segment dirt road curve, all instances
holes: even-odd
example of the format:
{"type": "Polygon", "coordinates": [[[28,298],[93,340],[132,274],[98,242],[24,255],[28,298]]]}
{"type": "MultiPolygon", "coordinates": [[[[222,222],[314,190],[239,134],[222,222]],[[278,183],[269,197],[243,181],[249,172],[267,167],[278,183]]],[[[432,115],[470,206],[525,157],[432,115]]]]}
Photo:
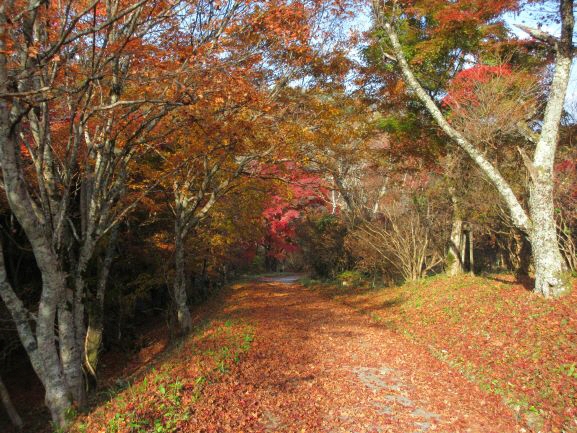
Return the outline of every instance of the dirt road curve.
{"type": "Polygon", "coordinates": [[[323,298],[286,278],[281,282],[270,279],[236,286],[225,310],[228,314],[256,325],[255,340],[249,353],[223,381],[209,386],[195,409],[202,420],[209,418],[215,422],[195,426],[194,418],[186,429],[192,432],[272,432],[381,433],[471,432],[500,433],[523,431],[515,422],[512,412],[496,397],[483,392],[449,367],[432,357],[425,348],[417,346],[395,332],[371,323],[369,319],[340,304],[323,298]]]}

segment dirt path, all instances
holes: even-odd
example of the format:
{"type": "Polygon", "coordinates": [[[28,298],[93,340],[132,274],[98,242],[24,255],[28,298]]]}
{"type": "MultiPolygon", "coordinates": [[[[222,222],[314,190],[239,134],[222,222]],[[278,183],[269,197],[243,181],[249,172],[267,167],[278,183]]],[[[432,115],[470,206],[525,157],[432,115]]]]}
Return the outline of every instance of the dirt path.
{"type": "Polygon", "coordinates": [[[293,282],[260,281],[235,287],[226,309],[226,313],[256,325],[255,340],[249,353],[222,382],[211,384],[195,407],[197,412],[186,429],[191,432],[295,432],[360,433],[491,432],[500,433],[525,431],[517,426],[511,412],[495,396],[484,393],[446,365],[433,358],[426,349],[415,345],[396,333],[373,324],[365,317],[344,306],[323,298],[293,282]],[[203,421],[196,424],[197,417],[203,421]]]}

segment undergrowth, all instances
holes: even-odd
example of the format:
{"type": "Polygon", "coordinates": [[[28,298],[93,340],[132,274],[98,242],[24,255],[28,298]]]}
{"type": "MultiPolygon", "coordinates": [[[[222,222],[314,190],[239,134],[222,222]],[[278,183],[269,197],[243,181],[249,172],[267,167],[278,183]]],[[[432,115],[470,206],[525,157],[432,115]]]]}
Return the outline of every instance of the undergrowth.
{"type": "Polygon", "coordinates": [[[176,347],[155,367],[132,383],[123,382],[115,389],[110,390],[111,394],[109,401],[90,414],[77,420],[71,431],[77,433],[150,433],[170,433],[180,431],[192,415],[195,403],[202,395],[206,385],[217,381],[231,369],[234,364],[239,362],[243,354],[248,351],[253,340],[254,328],[249,324],[233,320],[207,322],[176,347]]]}

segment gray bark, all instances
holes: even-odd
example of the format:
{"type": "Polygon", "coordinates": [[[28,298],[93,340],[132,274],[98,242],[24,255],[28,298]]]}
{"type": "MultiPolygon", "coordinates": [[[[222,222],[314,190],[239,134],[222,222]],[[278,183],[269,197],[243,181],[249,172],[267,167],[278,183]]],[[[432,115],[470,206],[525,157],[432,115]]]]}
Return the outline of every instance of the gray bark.
{"type": "MultiPolygon", "coordinates": [[[[565,277],[566,267],[559,248],[556,225],[554,214],[554,168],[555,156],[558,140],[559,125],[563,110],[570,73],[572,60],[571,55],[561,48],[557,54],[554,74],[541,132],[532,163],[529,207],[533,224],[533,229],[529,234],[532,248],[535,272],[535,290],[547,297],[558,297],[569,289],[569,283],[565,277]]],[[[561,1],[561,9],[569,7],[569,17],[565,16],[563,20],[563,27],[571,36],[573,31],[572,1],[561,1]],[[568,30],[566,20],[571,21],[568,30]]]]}
{"type": "Polygon", "coordinates": [[[463,243],[464,238],[462,229],[463,225],[463,221],[457,216],[453,216],[451,233],[447,255],[448,268],[447,271],[448,275],[455,276],[464,273],[463,258],[463,254],[464,247],[463,243]]]}
{"type": "Polygon", "coordinates": [[[69,294],[70,298],[62,301],[58,307],[58,329],[60,356],[64,374],[67,385],[74,402],[81,408],[85,406],[86,402],[86,397],[84,377],[82,366],[82,347],[78,343],[80,334],[84,337],[81,329],[76,328],[75,311],[78,309],[72,293],[69,294]]]}
{"type": "Polygon", "coordinates": [[[535,290],[547,297],[556,297],[561,295],[570,288],[565,278],[566,268],[565,263],[560,252],[554,216],[553,191],[553,182],[537,182],[532,183],[529,203],[534,224],[534,228],[529,237],[531,243],[535,273],[535,290]]]}
{"type": "Polygon", "coordinates": [[[472,275],[476,274],[475,273],[474,250],[474,240],[473,229],[471,226],[467,234],[468,236],[469,258],[469,267],[470,265],[469,272],[472,275]]]}
{"type": "Polygon", "coordinates": [[[447,254],[448,267],[447,272],[450,276],[455,276],[463,273],[464,271],[463,248],[464,250],[463,222],[461,217],[457,199],[454,192],[454,188],[450,187],[451,198],[453,210],[451,232],[447,254]]]}
{"type": "MultiPolygon", "coordinates": [[[[53,422],[58,426],[64,427],[67,422],[66,415],[71,406],[71,401],[58,356],[55,343],[54,326],[56,305],[48,308],[46,298],[42,304],[37,317],[36,336],[30,325],[31,315],[13,289],[7,278],[4,261],[2,244],[0,242],[0,296],[9,311],[16,326],[20,340],[31,362],[32,367],[44,386],[46,392],[45,397],[46,404],[50,411],[53,422]],[[45,335],[50,335],[52,331],[52,337],[49,341],[45,335]],[[50,329],[45,329],[50,325],[50,329]]],[[[43,291],[42,297],[49,298],[43,291]]]]}
{"type": "Polygon", "coordinates": [[[108,279],[114,256],[114,251],[116,247],[118,232],[118,225],[115,225],[110,234],[98,278],[97,286],[95,295],[89,297],[87,310],[88,314],[88,324],[84,346],[84,365],[87,372],[92,378],[95,385],[97,378],[97,370],[104,327],[104,305],[106,289],[108,284],[108,279]]]}

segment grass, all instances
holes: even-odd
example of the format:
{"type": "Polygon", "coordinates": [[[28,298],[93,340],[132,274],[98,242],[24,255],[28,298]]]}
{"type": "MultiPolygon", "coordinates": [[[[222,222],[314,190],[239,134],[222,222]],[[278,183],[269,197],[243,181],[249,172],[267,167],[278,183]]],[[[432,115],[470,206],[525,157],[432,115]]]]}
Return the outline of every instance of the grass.
{"type": "Polygon", "coordinates": [[[460,371],[471,380],[487,391],[501,396],[535,430],[558,432],[577,432],[577,290],[558,300],[547,300],[530,292],[508,275],[491,275],[484,277],[471,276],[453,277],[437,276],[396,287],[374,290],[338,287],[333,284],[309,282],[308,287],[365,313],[375,323],[397,331],[409,338],[428,347],[433,354],[460,371]]]}

